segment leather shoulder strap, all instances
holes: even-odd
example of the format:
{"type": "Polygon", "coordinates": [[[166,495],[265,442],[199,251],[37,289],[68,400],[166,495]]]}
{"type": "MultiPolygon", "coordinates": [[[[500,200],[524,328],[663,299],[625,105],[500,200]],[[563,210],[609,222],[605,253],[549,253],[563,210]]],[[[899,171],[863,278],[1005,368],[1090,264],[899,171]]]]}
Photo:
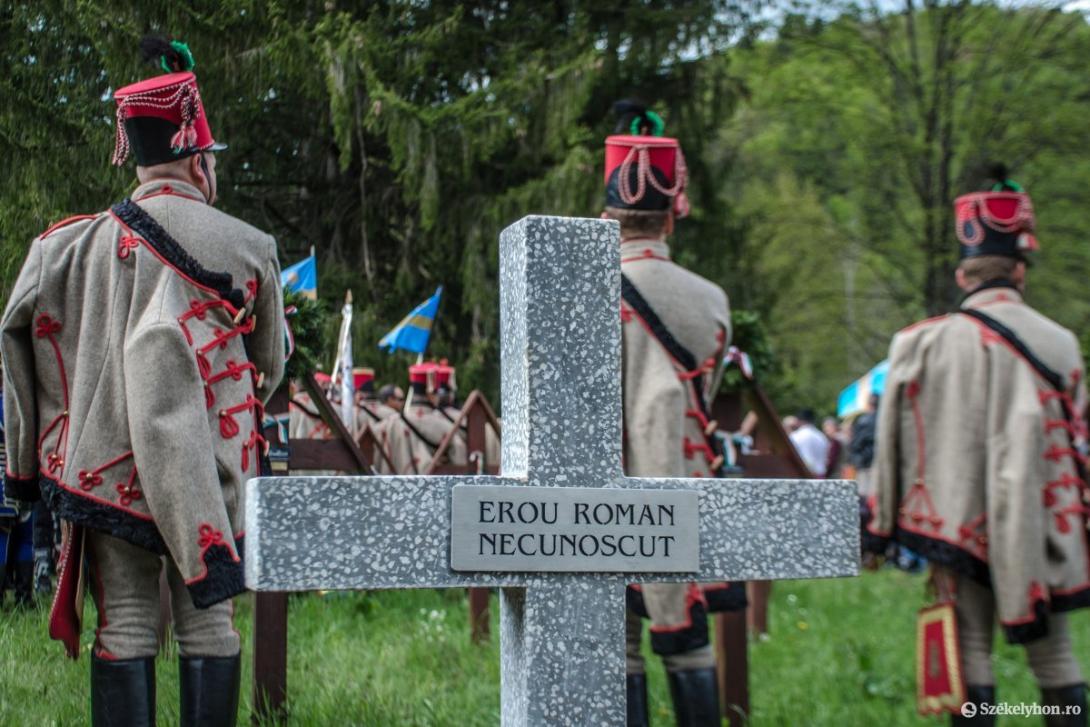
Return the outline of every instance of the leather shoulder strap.
{"type": "Polygon", "coordinates": [[[622,272],[621,279],[622,298],[646,323],[651,333],[675,360],[687,371],[693,371],[697,369],[698,363],[695,356],[673,336],[662,321],[628,278],[622,272]]]}
{"type": "Polygon", "coordinates": [[[1022,355],[1031,366],[1057,391],[1062,392],[1066,391],[1063,378],[1060,374],[1053,370],[1038,357],[1028,347],[1010,328],[996,319],[976,309],[963,308],[960,312],[980,322],[1005,340],[1022,355]]]}
{"type": "Polygon", "coordinates": [[[422,434],[417,427],[413,425],[405,415],[403,411],[399,411],[399,415],[401,419],[410,430],[427,446],[431,449],[433,453],[438,449],[438,443],[434,443],[422,434]]]}

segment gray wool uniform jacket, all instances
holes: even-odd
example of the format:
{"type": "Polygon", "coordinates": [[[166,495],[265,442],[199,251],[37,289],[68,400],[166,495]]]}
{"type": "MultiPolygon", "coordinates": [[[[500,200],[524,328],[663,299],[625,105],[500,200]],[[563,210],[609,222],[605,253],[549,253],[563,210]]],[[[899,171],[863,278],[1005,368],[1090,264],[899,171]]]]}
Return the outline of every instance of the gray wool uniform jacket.
{"type": "Polygon", "coordinates": [[[265,447],[262,433],[263,403],[279,384],[284,368],[283,309],[275,242],[270,236],[206,204],[198,189],[178,181],[156,181],[139,186],[130,198],[104,212],[65,220],[34,240],[9,300],[0,327],[4,374],[8,461],[5,488],[24,501],[43,496],[62,518],[171,557],[185,579],[195,606],[206,607],[242,592],[243,484],[259,473],[265,447]]]}
{"type": "MultiPolygon", "coordinates": [[[[628,476],[693,477],[716,476],[717,456],[710,434],[716,427],[707,414],[723,375],[723,354],[732,337],[727,295],[720,287],[671,261],[668,243],[659,239],[622,241],[621,260],[624,279],[621,308],[623,365],[624,469],[628,476]]],[[[695,644],[708,643],[706,611],[736,610],[746,605],[741,584],[651,584],[629,588],[629,603],[636,612],[649,617],[652,648],[662,655],[681,653],[695,644]]]]}
{"type": "Polygon", "coordinates": [[[891,538],[940,564],[993,589],[999,618],[1009,641],[1023,643],[1047,634],[1048,614],[1090,606],[1090,558],[1087,527],[1087,486],[1080,474],[1086,430],[1082,417],[1086,401],[1084,365],[1075,335],[1026,305],[1017,289],[994,286],[968,295],[962,307],[983,312],[1015,333],[1030,352],[1063,378],[1063,392],[1056,391],[1037,373],[1022,353],[984,324],[962,313],[922,321],[898,333],[892,342],[884,394],[879,408],[875,460],[877,491],[868,503],[863,540],[866,549],[882,554],[891,538]]]}

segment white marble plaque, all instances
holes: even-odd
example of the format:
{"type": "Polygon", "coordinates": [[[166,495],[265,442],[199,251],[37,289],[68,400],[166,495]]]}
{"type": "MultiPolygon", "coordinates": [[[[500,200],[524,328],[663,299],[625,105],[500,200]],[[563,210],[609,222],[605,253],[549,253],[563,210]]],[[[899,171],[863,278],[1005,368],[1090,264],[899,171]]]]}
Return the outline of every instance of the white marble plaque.
{"type": "Polygon", "coordinates": [[[457,571],[586,572],[695,572],[699,570],[699,492],[684,490],[560,487],[522,487],[459,485],[451,489],[451,569],[457,571]]]}

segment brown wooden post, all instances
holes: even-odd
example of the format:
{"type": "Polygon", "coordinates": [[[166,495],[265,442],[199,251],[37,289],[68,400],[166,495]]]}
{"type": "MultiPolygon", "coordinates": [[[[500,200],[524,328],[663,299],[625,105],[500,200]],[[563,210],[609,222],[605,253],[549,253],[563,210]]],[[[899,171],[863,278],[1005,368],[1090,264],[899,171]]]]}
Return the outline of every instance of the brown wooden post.
{"type": "MultiPolygon", "coordinates": [[[[752,478],[810,478],[811,474],[784,430],[779,415],[771,401],[757,382],[752,381],[744,390],[718,396],[712,404],[712,413],[721,430],[731,432],[739,431],[747,412],[757,413],[757,423],[752,433],[755,452],[739,457],[745,476],[752,478]]],[[[749,713],[747,627],[755,634],[767,633],[768,618],[767,614],[771,588],[771,581],[754,581],[746,584],[749,607],[744,611],[716,614],[716,647],[722,713],[734,727],[745,724],[749,713]]]]}
{"type": "Polygon", "coordinates": [[[760,581],[751,581],[747,583],[747,596],[749,603],[747,610],[747,622],[750,632],[756,635],[763,635],[768,633],[768,603],[772,585],[771,581],[764,580],[760,581]]]}
{"type": "MultiPolygon", "coordinates": [[[[287,680],[287,637],[288,593],[264,592],[254,595],[252,717],[253,724],[284,718],[286,712],[287,680]]],[[[374,473],[369,462],[311,374],[301,380],[315,407],[334,435],[331,440],[299,440],[286,443],[282,441],[280,427],[275,425],[265,429],[265,436],[272,448],[281,448],[288,444],[290,448],[286,470],[278,469],[274,474],[281,475],[301,470],[328,469],[360,474],[374,473]]],[[[265,409],[270,416],[283,415],[289,411],[289,396],[286,385],[273,395],[265,409]]]]}
{"type": "MultiPolygon", "coordinates": [[[[498,474],[499,462],[488,461],[487,427],[491,427],[499,439],[500,435],[500,425],[491,407],[482,393],[474,390],[467,398],[458,417],[440,443],[427,470],[428,473],[465,474],[475,475],[486,474],[498,474]],[[441,463],[451,443],[464,425],[468,462],[466,468],[441,463]]],[[[467,588],[471,641],[478,644],[487,642],[490,638],[489,589],[485,588],[467,588]]]]}
{"type": "MultiPolygon", "coordinates": [[[[252,683],[252,723],[256,724],[274,720],[284,715],[287,687],[286,669],[287,663],[287,595],[282,593],[256,593],[253,598],[252,683]]],[[[285,415],[289,409],[289,395],[286,385],[273,394],[267,404],[266,411],[270,416],[285,415]]],[[[288,443],[282,440],[280,426],[275,426],[265,430],[265,436],[273,448],[283,447],[288,443]]],[[[278,476],[288,473],[277,471],[278,476]]]]}
{"type": "Polygon", "coordinates": [[[288,594],[275,592],[254,593],[254,613],[252,717],[252,724],[257,724],[281,718],[285,715],[285,708],[287,692],[287,630],[288,594]]]}
{"type": "Polygon", "coordinates": [[[747,723],[750,710],[748,680],[748,653],[746,615],[741,611],[717,613],[715,630],[716,642],[716,649],[719,659],[717,674],[719,686],[719,696],[722,714],[728,720],[731,727],[742,727],[747,723]]]}

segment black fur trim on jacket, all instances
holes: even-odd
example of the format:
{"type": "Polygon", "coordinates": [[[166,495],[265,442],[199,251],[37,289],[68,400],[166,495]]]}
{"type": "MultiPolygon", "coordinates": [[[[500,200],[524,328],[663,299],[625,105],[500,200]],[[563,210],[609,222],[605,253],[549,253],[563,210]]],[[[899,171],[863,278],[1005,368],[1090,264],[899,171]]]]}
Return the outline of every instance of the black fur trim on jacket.
{"type": "Polygon", "coordinates": [[[33,476],[26,478],[18,477],[6,472],[3,479],[3,494],[15,500],[29,503],[36,502],[41,499],[42,495],[38,476],[33,476]]]}
{"type": "MultiPolygon", "coordinates": [[[[667,631],[651,629],[651,645],[654,652],[662,656],[683,653],[701,648],[709,643],[707,619],[708,611],[700,601],[695,600],[690,608],[690,626],[667,631]]],[[[630,586],[626,590],[626,607],[642,618],[649,618],[641,589],[630,586]]],[[[731,582],[731,588],[721,589],[724,593],[736,587],[740,590],[743,604],[741,608],[745,607],[745,588],[742,582],[731,582]]],[[[705,591],[705,597],[711,599],[711,593],[705,591]]],[[[740,610],[738,607],[718,610],[740,610]]]]}
{"type": "Polygon", "coordinates": [[[898,528],[893,539],[901,545],[913,551],[931,563],[943,566],[959,574],[970,578],[984,586],[991,588],[990,569],[988,563],[971,554],[967,551],[948,542],[932,538],[898,528]]]}
{"type": "Polygon", "coordinates": [[[669,630],[657,630],[653,625],[650,630],[650,641],[653,651],[660,656],[667,656],[689,652],[703,647],[709,644],[709,638],[707,612],[704,604],[695,600],[689,608],[690,625],[683,628],[676,628],[669,630]]]}
{"type": "Polygon", "coordinates": [[[1070,611],[1082,608],[1090,607],[1090,586],[1072,593],[1052,596],[1051,611],[1057,613],[1070,611]]]}
{"type": "Polygon", "coordinates": [[[236,562],[227,544],[214,544],[205,551],[203,559],[207,572],[205,578],[186,584],[195,607],[205,609],[245,591],[242,557],[243,538],[236,539],[236,548],[240,559],[236,562]]]}
{"type": "Polygon", "coordinates": [[[650,618],[648,614],[641,590],[630,585],[626,589],[626,607],[641,618],[650,618]]]}
{"type": "Polygon", "coordinates": [[[725,588],[718,584],[703,584],[703,592],[708,605],[708,613],[727,612],[733,612],[746,609],[748,605],[745,583],[740,581],[733,581],[725,584],[725,588]]]}
{"type": "Polygon", "coordinates": [[[153,522],[129,514],[122,510],[76,494],[62,487],[52,479],[42,476],[40,479],[43,495],[50,509],[60,517],[73,523],[103,532],[160,555],[165,555],[168,551],[160,533],[153,522]]]}
{"type": "Polygon", "coordinates": [[[869,523],[873,520],[874,514],[865,496],[859,496],[859,508],[861,528],[861,552],[866,553],[872,553],[883,557],[887,553],[891,540],[890,536],[871,532],[868,528],[869,523]]]}
{"type": "Polygon", "coordinates": [[[1014,644],[1024,644],[1045,637],[1048,633],[1048,607],[1046,601],[1040,600],[1033,603],[1034,616],[1033,620],[1027,623],[1008,626],[1003,624],[1003,629],[1008,642],[1014,644]]]}
{"type": "Polygon", "coordinates": [[[201,285],[216,290],[220,297],[231,301],[233,305],[243,297],[243,293],[233,288],[232,277],[229,273],[209,271],[195,259],[144,210],[130,199],[126,199],[112,207],[113,213],[148,242],[163,258],[189,278],[201,285]]]}
{"type": "Polygon", "coordinates": [[[879,535],[869,531],[864,527],[861,533],[861,550],[865,553],[870,553],[881,556],[887,555],[886,554],[892,539],[888,536],[879,535]]]}

